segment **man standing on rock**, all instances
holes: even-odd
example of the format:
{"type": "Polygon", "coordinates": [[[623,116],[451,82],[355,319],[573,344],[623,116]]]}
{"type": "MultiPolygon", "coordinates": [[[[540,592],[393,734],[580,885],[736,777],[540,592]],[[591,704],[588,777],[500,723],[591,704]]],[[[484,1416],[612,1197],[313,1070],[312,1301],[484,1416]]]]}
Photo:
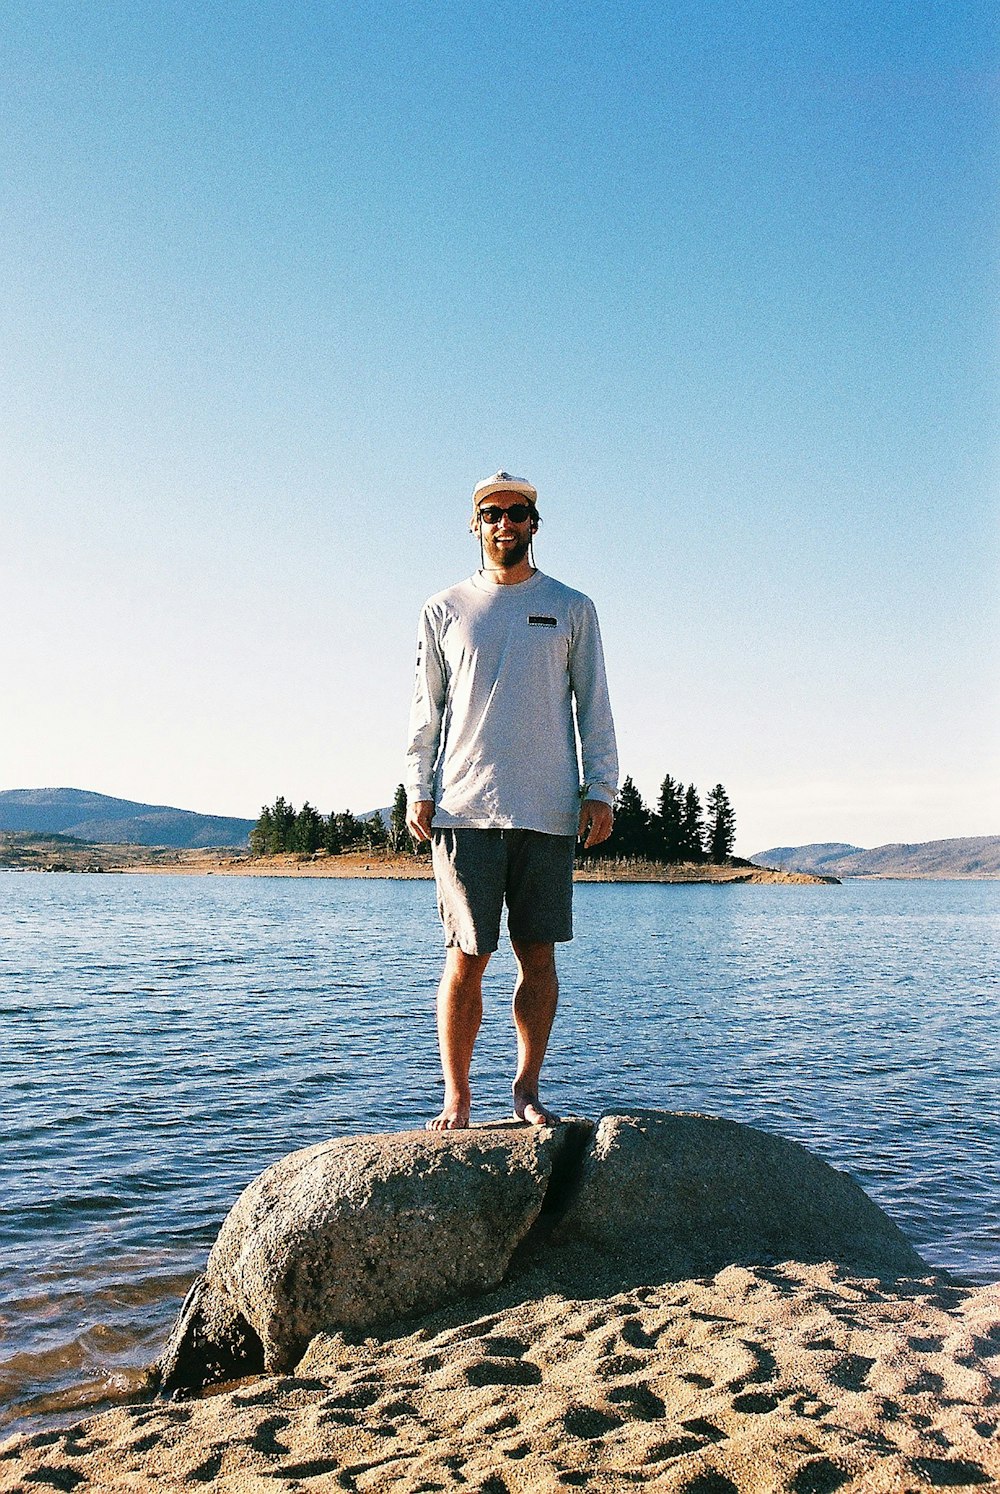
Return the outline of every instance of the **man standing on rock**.
{"type": "Polygon", "coordinates": [[[472,577],[430,598],[421,612],[407,764],[408,826],[416,841],[431,841],[439,907],[448,950],[437,998],[437,1026],[445,1088],[443,1110],[428,1126],[433,1130],[462,1129],[470,1124],[470,1064],[482,1014],[482,979],[491,954],[498,946],[503,903],[518,971],[512,1006],[518,1049],[513,1094],[515,1115],[537,1126],[558,1122],[539,1100],[539,1076],[559,997],[554,944],[572,939],[572,870],[577,836],[589,848],[610,836],[617,779],[617,754],[596,611],[590,600],[535,569],[531,542],[539,523],[536,488],[502,470],[474,488],[471,529],[480,539],[482,566],[472,577]]]}

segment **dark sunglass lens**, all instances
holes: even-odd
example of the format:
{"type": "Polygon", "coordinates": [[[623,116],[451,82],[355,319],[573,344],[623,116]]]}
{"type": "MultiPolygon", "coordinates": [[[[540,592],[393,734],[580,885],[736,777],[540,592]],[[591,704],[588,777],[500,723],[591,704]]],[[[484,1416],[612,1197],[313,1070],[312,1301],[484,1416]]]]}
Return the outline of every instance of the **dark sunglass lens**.
{"type": "Polygon", "coordinates": [[[480,508],[479,512],[481,519],[491,525],[498,524],[505,515],[515,524],[523,523],[528,517],[530,512],[530,506],[523,504],[514,504],[505,510],[491,505],[480,508]]]}

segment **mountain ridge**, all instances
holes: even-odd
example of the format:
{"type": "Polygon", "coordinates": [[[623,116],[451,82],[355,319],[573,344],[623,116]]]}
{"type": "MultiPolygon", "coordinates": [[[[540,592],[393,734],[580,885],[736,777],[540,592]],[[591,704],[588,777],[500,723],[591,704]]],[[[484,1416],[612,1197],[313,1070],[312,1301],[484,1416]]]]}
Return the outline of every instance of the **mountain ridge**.
{"type": "Polygon", "coordinates": [[[0,831],[66,835],[86,842],[126,844],[192,849],[214,846],[243,847],[256,820],[229,816],[210,815],[165,805],[153,805],[79,789],[64,787],[0,790],[0,831]]]}
{"type": "Polygon", "coordinates": [[[796,847],[775,847],[756,853],[749,858],[755,865],[837,876],[841,878],[861,877],[912,878],[981,878],[1000,877],[1000,835],[973,837],[960,837],[916,843],[895,842],[869,849],[845,843],[812,843],[796,847]]]}

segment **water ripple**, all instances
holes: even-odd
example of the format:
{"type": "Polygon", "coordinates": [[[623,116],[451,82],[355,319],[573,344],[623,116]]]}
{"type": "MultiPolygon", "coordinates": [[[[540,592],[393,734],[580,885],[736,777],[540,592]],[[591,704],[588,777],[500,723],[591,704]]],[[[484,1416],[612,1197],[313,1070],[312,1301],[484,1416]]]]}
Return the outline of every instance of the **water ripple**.
{"type": "MultiPolygon", "coordinates": [[[[0,939],[0,1097],[7,1132],[0,1160],[0,1322],[0,1419],[67,1417],[135,1386],[235,1196],[260,1170],[290,1150],[333,1135],[420,1126],[440,1093],[432,1008],[442,952],[430,884],[0,874],[4,933],[0,939]]],[[[577,889],[577,939],[559,953],[563,993],[546,1072],[547,1094],[564,1113],[590,1114],[635,1105],[709,1111],[796,1138],[852,1174],[898,1220],[928,1260],[981,1281],[1000,1276],[1000,1088],[995,1044],[1000,888],[996,883],[880,883],[830,888],[583,885],[577,889]]],[[[514,968],[508,951],[494,961],[473,1078],[480,1115],[508,1113],[512,1047],[508,1002],[514,968]]]]}

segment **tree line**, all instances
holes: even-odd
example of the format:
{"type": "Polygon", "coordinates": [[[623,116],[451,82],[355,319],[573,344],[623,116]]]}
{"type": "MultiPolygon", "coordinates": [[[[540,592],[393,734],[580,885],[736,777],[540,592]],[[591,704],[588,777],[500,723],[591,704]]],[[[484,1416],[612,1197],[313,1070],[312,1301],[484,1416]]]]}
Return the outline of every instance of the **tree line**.
{"type": "Polygon", "coordinates": [[[312,854],[321,849],[333,854],[352,849],[371,850],[387,846],[389,842],[388,832],[380,814],[357,818],[348,810],[323,815],[307,801],[298,810],[282,796],[278,796],[273,805],[263,807],[249,838],[249,848],[252,856],[274,855],[284,853],[312,854]]]}
{"type": "Polygon", "coordinates": [[[631,776],[625,778],[616,798],[614,830],[607,841],[583,854],[588,857],[630,859],[635,858],[668,864],[709,862],[722,865],[731,858],[735,842],[735,814],[725,788],[719,783],[708,792],[704,808],[696,785],[684,785],[667,773],[661,784],[655,808],[647,807],[631,776]]]}
{"type": "MultiPolygon", "coordinates": [[[[591,858],[641,859],[668,864],[684,862],[724,863],[731,857],[735,840],[735,815],[724,787],[719,783],[707,794],[704,808],[695,785],[684,785],[667,773],[662,782],[655,808],[647,807],[631,777],[626,777],[616,798],[614,831],[607,841],[582,855],[591,858]]],[[[353,849],[410,852],[416,850],[406,827],[407,798],[403,784],[397,787],[387,826],[379,812],[358,818],[348,810],[323,815],[307,802],[298,810],[281,795],[271,806],[264,806],[248,840],[252,856],[292,853],[309,855],[322,850],[332,854],[353,849]]]]}

